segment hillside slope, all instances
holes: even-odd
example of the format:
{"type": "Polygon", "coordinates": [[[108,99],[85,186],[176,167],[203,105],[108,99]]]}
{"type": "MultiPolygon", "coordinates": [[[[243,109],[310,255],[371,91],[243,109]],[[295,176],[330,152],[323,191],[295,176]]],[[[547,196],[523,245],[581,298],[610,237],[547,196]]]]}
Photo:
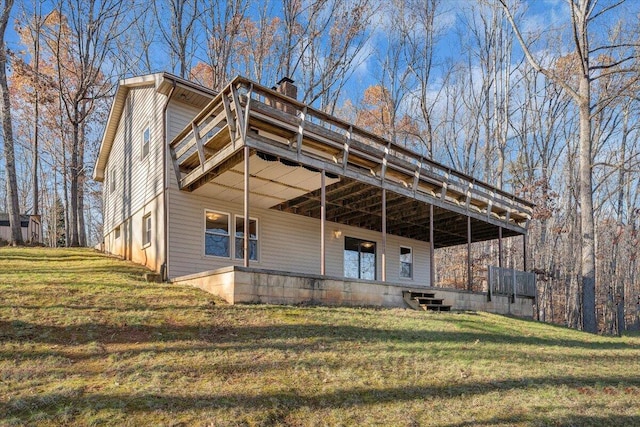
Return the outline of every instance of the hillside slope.
{"type": "Polygon", "coordinates": [[[550,325],[487,314],[441,314],[401,310],[311,307],[229,306],[201,290],[142,282],[140,267],[83,249],[0,249],[0,425],[427,425],[450,426],[489,425],[640,425],[640,337],[613,338],[590,335],[550,325]]]}

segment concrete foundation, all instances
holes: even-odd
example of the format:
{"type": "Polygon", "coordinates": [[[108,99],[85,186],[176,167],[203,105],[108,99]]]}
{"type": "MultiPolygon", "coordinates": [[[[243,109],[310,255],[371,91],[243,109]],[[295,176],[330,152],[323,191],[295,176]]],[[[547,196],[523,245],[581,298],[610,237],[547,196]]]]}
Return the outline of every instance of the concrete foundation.
{"type": "Polygon", "coordinates": [[[482,311],[501,314],[511,314],[522,317],[533,317],[533,299],[516,297],[515,302],[510,304],[508,296],[492,295],[492,301],[487,301],[487,294],[442,288],[422,287],[410,287],[402,284],[301,274],[291,274],[283,272],[234,266],[176,278],[171,282],[181,285],[194,286],[221,297],[231,304],[245,303],[292,304],[304,303],[330,305],[361,306],[406,307],[402,291],[434,292],[437,298],[444,298],[444,305],[451,305],[453,310],[465,310],[482,311]]]}

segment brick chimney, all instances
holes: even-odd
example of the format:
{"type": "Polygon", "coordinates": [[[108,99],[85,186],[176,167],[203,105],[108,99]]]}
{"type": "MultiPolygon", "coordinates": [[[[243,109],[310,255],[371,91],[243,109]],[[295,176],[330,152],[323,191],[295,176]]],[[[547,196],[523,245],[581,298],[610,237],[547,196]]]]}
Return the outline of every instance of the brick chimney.
{"type": "MultiPolygon", "coordinates": [[[[293,99],[297,99],[297,86],[295,85],[293,80],[287,77],[283,77],[272,89],[281,94],[288,97],[293,99]]],[[[279,109],[289,114],[296,114],[298,108],[279,102],[275,102],[275,108],[279,109]]]]}
{"type": "Polygon", "coordinates": [[[288,77],[283,77],[277,84],[276,88],[277,92],[294,99],[297,99],[297,86],[295,85],[293,80],[288,77]]]}

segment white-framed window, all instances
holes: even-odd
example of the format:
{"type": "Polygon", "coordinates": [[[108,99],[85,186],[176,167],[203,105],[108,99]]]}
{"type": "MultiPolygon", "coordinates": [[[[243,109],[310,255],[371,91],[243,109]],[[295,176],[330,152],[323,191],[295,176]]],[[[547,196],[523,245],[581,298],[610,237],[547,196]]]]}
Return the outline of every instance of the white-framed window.
{"type": "Polygon", "coordinates": [[[114,167],[109,175],[110,181],[109,179],[109,183],[110,193],[113,193],[115,191],[116,187],[116,172],[114,167]]]}
{"type": "Polygon", "coordinates": [[[230,237],[230,214],[209,210],[205,210],[204,249],[204,255],[229,258],[231,254],[230,248],[231,244],[230,237]]]}
{"type": "Polygon", "coordinates": [[[119,226],[115,228],[115,239],[119,239],[121,234],[121,227],[119,224],[119,226]]]}
{"type": "Polygon", "coordinates": [[[144,215],[142,220],[143,224],[142,223],[143,229],[143,246],[151,245],[152,223],[151,213],[147,213],[149,214],[144,215]]]}
{"type": "Polygon", "coordinates": [[[148,123],[142,132],[141,139],[141,159],[143,160],[148,156],[150,149],[150,128],[148,123]]]}
{"type": "MultiPolygon", "coordinates": [[[[244,216],[235,215],[235,259],[244,259],[244,216]]],[[[253,261],[258,261],[258,220],[254,218],[250,218],[249,225],[249,259],[253,261]]]]}
{"type": "Polygon", "coordinates": [[[400,277],[403,278],[409,278],[409,279],[413,278],[413,264],[412,247],[400,246],[400,277]]]}

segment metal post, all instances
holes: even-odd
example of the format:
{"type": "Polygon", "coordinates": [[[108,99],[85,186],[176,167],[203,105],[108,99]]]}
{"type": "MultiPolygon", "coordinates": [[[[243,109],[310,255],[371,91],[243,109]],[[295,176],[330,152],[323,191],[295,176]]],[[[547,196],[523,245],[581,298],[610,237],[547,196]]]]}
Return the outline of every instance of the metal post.
{"type": "Polygon", "coordinates": [[[321,236],[321,276],[326,274],[326,240],[325,236],[326,218],[326,175],[325,170],[321,170],[321,225],[320,230],[321,236]]]}
{"type": "Polygon", "coordinates": [[[498,266],[501,270],[503,267],[503,230],[501,226],[500,226],[498,230],[498,266]]]}
{"type": "Polygon", "coordinates": [[[468,238],[467,245],[467,267],[468,281],[467,286],[469,291],[473,290],[472,289],[472,276],[471,253],[471,218],[469,215],[467,218],[467,240],[468,238]]]}
{"type": "Polygon", "coordinates": [[[493,281],[492,266],[488,266],[487,271],[487,282],[488,288],[487,297],[487,301],[491,301],[492,299],[492,285],[493,281]]]}
{"type": "Polygon", "coordinates": [[[502,293],[504,288],[503,283],[504,279],[503,262],[503,230],[500,225],[498,232],[498,287],[502,293]]]}
{"type": "Polygon", "coordinates": [[[522,236],[523,243],[522,241],[523,247],[523,271],[527,272],[527,236],[528,235],[524,234],[522,236]]]}
{"type": "Polygon", "coordinates": [[[516,284],[516,272],[515,268],[512,268],[512,300],[515,304],[516,292],[517,292],[516,289],[517,289],[516,284]]]}
{"type": "Polygon", "coordinates": [[[429,230],[430,252],[430,286],[435,286],[435,260],[434,251],[435,247],[434,240],[434,206],[430,204],[430,217],[429,224],[430,222],[429,230]]]}
{"type": "Polygon", "coordinates": [[[244,237],[243,241],[244,259],[244,267],[249,267],[249,257],[250,259],[249,246],[250,222],[249,197],[250,187],[249,183],[250,165],[249,159],[250,155],[250,149],[246,144],[244,147],[244,237]]]}
{"type": "Polygon", "coordinates": [[[386,189],[383,188],[382,191],[382,282],[386,281],[386,234],[387,230],[386,223],[386,189]]]}

